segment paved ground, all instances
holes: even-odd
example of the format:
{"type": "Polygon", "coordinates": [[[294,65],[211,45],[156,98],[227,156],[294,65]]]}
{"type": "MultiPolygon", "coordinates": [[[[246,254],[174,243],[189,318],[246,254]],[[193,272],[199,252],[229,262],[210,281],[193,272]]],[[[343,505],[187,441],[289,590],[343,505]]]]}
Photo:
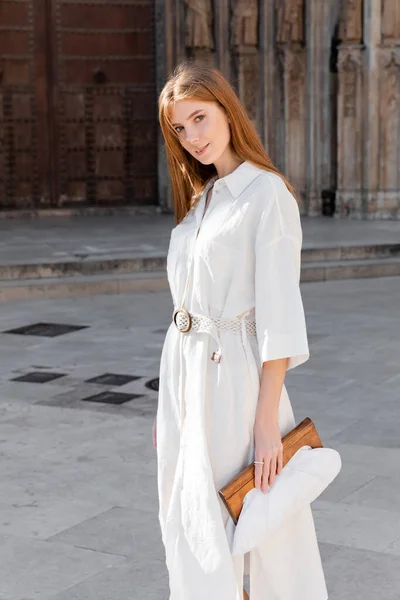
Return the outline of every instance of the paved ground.
{"type": "MultiPolygon", "coordinates": [[[[110,257],[117,258],[132,256],[162,256],[166,254],[171,230],[175,223],[173,215],[160,214],[152,216],[128,215],[124,216],[59,218],[0,220],[0,264],[24,264],[41,261],[64,261],[68,259],[110,257]]],[[[357,245],[381,243],[400,243],[400,225],[398,221],[372,221],[338,220],[321,216],[321,218],[302,218],[303,238],[303,248],[310,248],[346,245],[357,245]]]]}
{"type": "MultiPolygon", "coordinates": [[[[0,600],[168,600],[167,576],[157,517],[156,458],[151,439],[151,427],[156,410],[156,393],[145,387],[145,383],[158,375],[159,356],[172,308],[169,292],[4,304],[0,311],[0,600]],[[3,332],[41,322],[86,326],[86,328],[55,337],[26,336],[3,332]],[[139,395],[118,406],[82,400],[105,390],[139,395]],[[86,380],[109,373],[139,378],[122,385],[90,383],[86,380]],[[10,380],[34,372],[65,375],[48,383],[15,382],[10,380]]],[[[381,279],[303,284],[303,290],[312,358],[286,377],[297,420],[309,414],[315,421],[325,444],[339,449],[344,467],[338,478],[313,505],[319,541],[331,600],[398,600],[400,596],[400,319],[400,279],[381,279]]]]}

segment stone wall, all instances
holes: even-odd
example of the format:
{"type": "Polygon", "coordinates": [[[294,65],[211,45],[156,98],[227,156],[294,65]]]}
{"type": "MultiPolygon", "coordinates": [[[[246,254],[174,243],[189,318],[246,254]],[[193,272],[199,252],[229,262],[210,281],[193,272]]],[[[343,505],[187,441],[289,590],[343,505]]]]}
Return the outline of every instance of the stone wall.
{"type": "MultiPolygon", "coordinates": [[[[218,67],[233,83],[273,160],[295,186],[300,200],[302,213],[311,216],[324,214],[342,218],[400,218],[400,0],[262,0],[157,0],[158,87],[160,91],[167,75],[180,60],[190,56],[200,62],[218,67]]],[[[166,207],[171,207],[167,183],[168,179],[160,140],[160,194],[166,207]]]]}

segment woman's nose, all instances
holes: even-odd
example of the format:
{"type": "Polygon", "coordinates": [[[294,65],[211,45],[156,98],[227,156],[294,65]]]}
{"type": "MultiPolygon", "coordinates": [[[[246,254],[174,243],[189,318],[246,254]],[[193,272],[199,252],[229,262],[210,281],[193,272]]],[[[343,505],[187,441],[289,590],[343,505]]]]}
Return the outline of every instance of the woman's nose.
{"type": "Polygon", "coordinates": [[[194,129],[193,131],[187,130],[186,133],[186,139],[189,143],[193,143],[198,141],[199,137],[198,136],[198,131],[197,133],[194,129]]]}

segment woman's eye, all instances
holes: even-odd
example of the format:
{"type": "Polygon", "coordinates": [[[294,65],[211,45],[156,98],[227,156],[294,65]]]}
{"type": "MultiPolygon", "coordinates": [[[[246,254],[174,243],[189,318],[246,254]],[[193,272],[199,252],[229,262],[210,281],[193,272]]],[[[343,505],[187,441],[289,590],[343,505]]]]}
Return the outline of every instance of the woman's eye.
{"type": "MultiPolygon", "coordinates": [[[[195,122],[198,122],[195,120],[200,119],[199,123],[200,122],[205,118],[205,115],[198,115],[194,118],[195,122]]],[[[181,126],[177,126],[176,128],[175,126],[175,130],[179,135],[184,128],[181,126]]]]}

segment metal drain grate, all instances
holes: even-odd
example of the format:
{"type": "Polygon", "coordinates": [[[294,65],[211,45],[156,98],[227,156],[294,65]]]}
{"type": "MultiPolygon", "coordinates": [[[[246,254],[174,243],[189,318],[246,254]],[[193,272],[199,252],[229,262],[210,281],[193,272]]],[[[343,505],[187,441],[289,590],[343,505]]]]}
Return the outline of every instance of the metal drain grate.
{"type": "Polygon", "coordinates": [[[31,372],[21,376],[11,379],[11,381],[20,382],[40,383],[41,384],[49,382],[60,378],[66,375],[63,373],[56,373],[40,371],[34,371],[36,372],[31,372]]]}
{"type": "Polygon", "coordinates": [[[115,386],[121,386],[135,380],[140,379],[140,376],[136,376],[120,374],[106,373],[101,375],[100,375],[85,381],[85,383],[91,383],[104,385],[115,386]]]}
{"type": "Polygon", "coordinates": [[[54,337],[77,331],[83,329],[88,328],[88,326],[80,326],[63,324],[47,323],[38,323],[22,327],[2,332],[4,333],[22,335],[29,335],[47,337],[54,337]]]}
{"type": "Polygon", "coordinates": [[[109,404],[118,405],[122,404],[136,398],[142,397],[142,395],[136,394],[131,394],[116,392],[109,391],[105,391],[82,399],[82,401],[92,402],[96,402],[109,404]]]}
{"type": "Polygon", "coordinates": [[[155,378],[155,379],[150,380],[145,383],[145,387],[146,387],[151,390],[155,391],[159,391],[159,378],[155,378]]]}

